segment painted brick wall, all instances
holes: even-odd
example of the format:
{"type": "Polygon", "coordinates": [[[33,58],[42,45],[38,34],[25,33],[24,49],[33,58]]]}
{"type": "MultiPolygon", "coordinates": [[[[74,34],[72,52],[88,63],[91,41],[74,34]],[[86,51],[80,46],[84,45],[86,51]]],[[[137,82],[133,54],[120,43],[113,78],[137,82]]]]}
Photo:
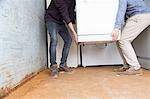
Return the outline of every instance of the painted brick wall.
{"type": "Polygon", "coordinates": [[[44,20],[45,6],[45,0],[0,0],[0,94],[6,89],[12,88],[13,87],[19,84],[19,82],[23,79],[28,75],[35,73],[46,67],[47,60],[46,57],[46,37],[44,20]]]}

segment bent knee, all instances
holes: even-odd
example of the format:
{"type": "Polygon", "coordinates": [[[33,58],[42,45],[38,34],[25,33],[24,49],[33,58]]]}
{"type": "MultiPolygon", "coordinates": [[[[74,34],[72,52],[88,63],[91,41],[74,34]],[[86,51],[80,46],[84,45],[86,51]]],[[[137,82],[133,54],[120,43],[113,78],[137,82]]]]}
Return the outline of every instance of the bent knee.
{"type": "Polygon", "coordinates": [[[53,45],[57,45],[57,39],[51,39],[50,44],[53,45]]]}
{"type": "Polygon", "coordinates": [[[66,43],[64,44],[71,45],[72,41],[71,37],[70,39],[69,39],[63,42],[66,43]]]}
{"type": "Polygon", "coordinates": [[[119,46],[124,45],[130,43],[130,41],[128,40],[119,40],[117,43],[119,44],[117,45],[121,45],[119,46]]]}

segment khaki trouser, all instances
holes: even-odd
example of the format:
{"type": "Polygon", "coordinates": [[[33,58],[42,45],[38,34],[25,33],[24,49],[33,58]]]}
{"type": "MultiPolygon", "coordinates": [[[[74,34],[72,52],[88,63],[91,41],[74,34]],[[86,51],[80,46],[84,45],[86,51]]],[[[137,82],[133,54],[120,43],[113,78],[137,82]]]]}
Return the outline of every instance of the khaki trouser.
{"type": "Polygon", "coordinates": [[[146,14],[139,14],[132,17],[128,19],[123,29],[121,34],[121,38],[117,43],[118,47],[120,48],[120,52],[123,58],[125,64],[127,63],[131,68],[138,69],[141,67],[138,61],[137,57],[133,48],[131,44],[132,41],[146,28],[150,25],[150,13],[146,14]]]}

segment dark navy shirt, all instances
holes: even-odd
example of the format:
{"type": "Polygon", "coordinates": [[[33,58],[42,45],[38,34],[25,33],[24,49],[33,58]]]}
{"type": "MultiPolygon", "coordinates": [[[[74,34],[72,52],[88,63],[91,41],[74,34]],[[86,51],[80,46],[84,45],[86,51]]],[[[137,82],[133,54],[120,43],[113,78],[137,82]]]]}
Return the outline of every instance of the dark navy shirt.
{"type": "Polygon", "coordinates": [[[71,21],[74,25],[75,21],[75,0],[51,0],[51,2],[47,10],[46,9],[45,20],[47,21],[52,20],[50,21],[54,21],[60,24],[63,24],[64,20],[68,25],[71,21]]]}

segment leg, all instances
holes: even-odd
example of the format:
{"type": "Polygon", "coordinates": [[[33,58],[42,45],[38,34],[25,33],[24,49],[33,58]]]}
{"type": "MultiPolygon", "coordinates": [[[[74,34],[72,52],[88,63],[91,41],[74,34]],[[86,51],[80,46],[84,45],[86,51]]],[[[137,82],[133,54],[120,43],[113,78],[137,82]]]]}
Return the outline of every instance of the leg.
{"type": "Polygon", "coordinates": [[[62,38],[64,41],[64,47],[63,48],[61,61],[59,71],[63,73],[64,72],[73,73],[73,70],[68,67],[67,64],[67,59],[69,52],[72,41],[70,34],[65,26],[66,25],[62,25],[61,27],[61,31],[59,33],[62,38]]]}
{"type": "Polygon", "coordinates": [[[127,70],[128,68],[129,70],[129,66],[124,57],[122,51],[119,46],[119,44],[120,43],[116,42],[117,47],[121,57],[123,61],[123,66],[118,68],[114,69],[114,72],[123,72],[127,70]]]}
{"type": "Polygon", "coordinates": [[[58,76],[58,67],[56,61],[56,53],[57,39],[58,28],[58,24],[53,22],[47,22],[46,25],[50,35],[50,49],[49,47],[50,57],[51,68],[52,76],[55,78],[59,77],[58,76]]]}
{"type": "Polygon", "coordinates": [[[123,61],[123,65],[127,68],[128,68],[128,64],[125,59],[123,55],[122,51],[119,46],[119,44],[120,43],[116,42],[117,47],[121,57],[123,61]]]}
{"type": "Polygon", "coordinates": [[[50,54],[50,61],[51,65],[56,64],[57,64],[56,61],[56,50],[57,42],[57,38],[58,28],[57,23],[51,22],[47,22],[46,26],[47,25],[48,32],[49,30],[50,40],[50,46],[49,50],[50,54]]]}
{"type": "Polygon", "coordinates": [[[60,65],[63,66],[65,66],[69,52],[71,46],[72,40],[70,34],[64,24],[63,26],[62,24],[61,29],[59,33],[62,38],[64,42],[64,45],[62,53],[61,61],[60,65]]]}
{"type": "Polygon", "coordinates": [[[121,39],[118,41],[120,49],[121,49],[123,56],[128,64],[129,64],[130,68],[124,72],[118,73],[119,75],[123,74],[124,75],[129,75],[142,74],[142,70],[140,69],[141,67],[139,63],[135,52],[133,48],[131,43],[144,29],[150,25],[150,14],[140,14],[142,15],[137,15],[132,17],[129,19],[128,19],[122,32],[121,39]]]}
{"type": "Polygon", "coordinates": [[[123,56],[128,64],[133,68],[137,70],[138,69],[141,67],[137,59],[137,57],[133,48],[131,44],[131,43],[144,29],[150,25],[150,14],[140,14],[142,15],[137,15],[128,19],[126,24],[122,32],[121,39],[120,41],[119,39],[119,46],[123,54],[123,56]]]}

